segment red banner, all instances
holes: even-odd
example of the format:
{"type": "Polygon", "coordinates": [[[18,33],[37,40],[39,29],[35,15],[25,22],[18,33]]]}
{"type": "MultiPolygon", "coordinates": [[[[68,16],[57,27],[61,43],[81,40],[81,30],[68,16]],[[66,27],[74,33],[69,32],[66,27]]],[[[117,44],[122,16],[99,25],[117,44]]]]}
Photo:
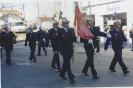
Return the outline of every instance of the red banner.
{"type": "Polygon", "coordinates": [[[85,21],[87,19],[83,18],[83,17],[80,10],[77,2],[75,2],[75,20],[74,24],[76,25],[77,29],[77,35],[81,38],[89,40],[91,38],[93,38],[93,34],[91,32],[87,27],[85,21]]]}

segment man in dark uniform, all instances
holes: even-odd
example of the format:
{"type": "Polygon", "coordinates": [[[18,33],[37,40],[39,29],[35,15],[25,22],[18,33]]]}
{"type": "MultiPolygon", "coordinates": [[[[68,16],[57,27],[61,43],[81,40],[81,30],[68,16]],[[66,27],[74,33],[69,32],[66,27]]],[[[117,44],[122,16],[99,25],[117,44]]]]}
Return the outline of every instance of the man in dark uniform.
{"type": "Polygon", "coordinates": [[[115,22],[114,25],[115,26],[110,32],[111,38],[108,38],[105,44],[105,50],[107,50],[109,43],[110,45],[110,40],[112,44],[112,48],[115,54],[114,53],[114,57],[109,68],[109,70],[113,71],[111,72],[117,72],[115,70],[115,66],[118,61],[119,63],[119,64],[121,67],[123,71],[123,74],[125,75],[130,72],[126,69],[128,69],[124,63],[122,59],[122,50],[123,46],[122,48],[123,43],[127,41],[126,37],[125,37],[124,33],[121,28],[121,23],[119,22],[115,22]]]}
{"type": "Polygon", "coordinates": [[[30,31],[27,33],[26,33],[25,46],[27,46],[27,42],[29,42],[29,46],[31,51],[29,59],[32,63],[32,60],[35,64],[36,62],[35,50],[36,46],[37,36],[35,32],[33,32],[33,30],[30,26],[28,30],[30,31]]]}
{"type": "Polygon", "coordinates": [[[60,48],[60,51],[63,57],[63,63],[62,68],[60,72],[60,77],[64,79],[65,81],[66,77],[65,78],[66,71],[67,73],[70,81],[70,85],[71,84],[75,83],[75,79],[74,81],[75,76],[73,74],[71,69],[71,65],[70,62],[73,55],[73,42],[77,41],[76,40],[75,33],[74,34],[74,29],[70,28],[69,27],[69,21],[68,21],[65,19],[64,18],[63,24],[63,28],[59,30],[59,33],[57,37],[58,39],[58,44],[60,48]]]}
{"type": "Polygon", "coordinates": [[[38,47],[38,56],[41,56],[41,47],[42,47],[45,53],[45,57],[47,54],[47,52],[45,48],[47,40],[47,36],[46,32],[43,31],[41,26],[40,28],[39,26],[39,31],[37,33],[38,47]]]}
{"type": "Polygon", "coordinates": [[[53,29],[52,27],[49,31],[49,40],[50,40],[53,51],[54,54],[52,62],[51,67],[55,69],[57,68],[58,71],[60,71],[60,64],[59,55],[59,51],[58,42],[57,44],[58,39],[57,39],[59,27],[58,28],[58,23],[55,21],[53,24],[53,29]]]}
{"type": "Polygon", "coordinates": [[[11,65],[11,52],[13,48],[13,39],[15,38],[15,34],[13,32],[9,31],[8,27],[6,26],[4,26],[3,29],[4,30],[1,34],[2,45],[4,48],[6,52],[6,64],[11,65]]]}
{"type": "MultiPolygon", "coordinates": [[[[86,51],[87,58],[86,62],[82,71],[82,73],[86,75],[87,76],[88,76],[87,71],[88,73],[88,69],[90,66],[91,72],[93,77],[91,78],[96,79],[100,77],[96,75],[98,74],[97,73],[94,66],[94,51],[93,40],[91,39],[88,40],[84,39],[81,38],[80,40],[83,44],[84,42],[85,53],[86,51]]],[[[100,36],[107,37],[107,34],[102,32],[95,27],[93,27],[91,21],[90,20],[88,21],[87,19],[86,23],[88,27],[88,30],[90,30],[94,36],[100,36]]]]}

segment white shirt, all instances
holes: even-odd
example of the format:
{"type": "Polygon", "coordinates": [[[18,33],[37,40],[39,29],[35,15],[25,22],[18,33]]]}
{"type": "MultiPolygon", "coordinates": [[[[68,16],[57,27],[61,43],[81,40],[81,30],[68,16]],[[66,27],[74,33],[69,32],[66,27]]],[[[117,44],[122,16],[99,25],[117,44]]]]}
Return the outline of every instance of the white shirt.
{"type": "Polygon", "coordinates": [[[68,28],[64,28],[65,31],[68,32],[68,28]]]}
{"type": "Polygon", "coordinates": [[[53,29],[57,32],[58,29],[56,28],[53,29]]]}
{"type": "Polygon", "coordinates": [[[116,28],[117,31],[120,31],[118,30],[120,29],[116,28]]]}

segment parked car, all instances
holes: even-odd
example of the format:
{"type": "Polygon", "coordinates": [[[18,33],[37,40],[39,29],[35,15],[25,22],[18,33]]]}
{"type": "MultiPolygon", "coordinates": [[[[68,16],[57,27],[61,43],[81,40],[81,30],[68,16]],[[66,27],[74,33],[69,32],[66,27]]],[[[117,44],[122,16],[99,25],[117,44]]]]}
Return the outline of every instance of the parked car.
{"type": "Polygon", "coordinates": [[[25,26],[24,22],[18,22],[14,23],[11,27],[11,30],[14,32],[26,32],[26,24],[25,26]]]}

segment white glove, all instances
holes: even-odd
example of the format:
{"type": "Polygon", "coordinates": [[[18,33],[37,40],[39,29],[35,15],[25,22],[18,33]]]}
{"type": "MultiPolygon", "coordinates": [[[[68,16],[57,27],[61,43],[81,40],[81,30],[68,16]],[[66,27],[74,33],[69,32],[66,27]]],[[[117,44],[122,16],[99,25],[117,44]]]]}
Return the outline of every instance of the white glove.
{"type": "Polygon", "coordinates": [[[106,37],[111,38],[111,35],[109,34],[106,35],[108,36],[106,37]]]}
{"type": "Polygon", "coordinates": [[[76,43],[74,41],[73,43],[73,47],[76,47],[76,43]]]}
{"type": "Polygon", "coordinates": [[[79,43],[80,43],[80,39],[79,37],[75,40],[79,43]]]}
{"type": "Polygon", "coordinates": [[[93,43],[93,41],[94,40],[90,39],[89,38],[88,43],[92,44],[90,43],[93,43]]]}
{"type": "Polygon", "coordinates": [[[123,42],[123,45],[126,46],[127,46],[127,42],[123,42]]]}
{"type": "Polygon", "coordinates": [[[59,52],[57,51],[52,51],[56,54],[59,52]]]}
{"type": "Polygon", "coordinates": [[[46,42],[46,41],[43,37],[43,41],[46,42]]]}

